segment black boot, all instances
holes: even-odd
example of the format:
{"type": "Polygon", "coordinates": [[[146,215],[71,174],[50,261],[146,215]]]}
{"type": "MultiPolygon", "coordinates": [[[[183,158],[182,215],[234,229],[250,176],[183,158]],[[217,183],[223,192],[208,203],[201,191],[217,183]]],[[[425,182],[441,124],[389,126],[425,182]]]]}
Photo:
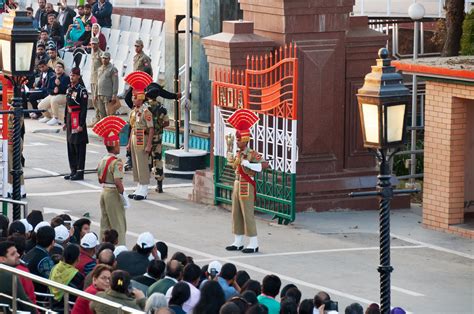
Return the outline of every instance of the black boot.
{"type": "Polygon", "coordinates": [[[132,162],[131,153],[129,152],[127,152],[126,157],[127,155],[127,160],[125,164],[124,169],[125,171],[129,171],[132,170],[133,166],[132,162]]]}
{"type": "Polygon", "coordinates": [[[63,177],[65,180],[69,180],[76,175],[76,171],[72,171],[70,174],[66,175],[63,177]]]}
{"type": "Polygon", "coordinates": [[[70,177],[70,180],[73,181],[77,181],[84,180],[84,172],[82,171],[78,171],[77,173],[70,177]]]}
{"type": "Polygon", "coordinates": [[[158,181],[157,179],[157,186],[156,190],[155,188],[156,192],[161,193],[163,193],[163,187],[162,189],[163,181],[158,181]]]}

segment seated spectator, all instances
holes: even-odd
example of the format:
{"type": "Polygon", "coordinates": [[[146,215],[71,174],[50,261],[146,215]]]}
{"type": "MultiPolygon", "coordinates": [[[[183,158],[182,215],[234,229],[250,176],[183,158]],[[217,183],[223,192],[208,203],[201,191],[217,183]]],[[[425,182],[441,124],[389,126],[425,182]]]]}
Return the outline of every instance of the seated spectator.
{"type": "MultiPolygon", "coordinates": [[[[117,270],[112,273],[111,280],[111,286],[109,290],[97,293],[97,296],[101,297],[110,301],[116,302],[128,307],[138,310],[143,310],[146,302],[146,299],[142,291],[133,288],[132,292],[133,298],[129,294],[130,276],[126,271],[117,270]]],[[[92,311],[96,314],[110,314],[112,309],[107,305],[95,302],[91,302],[90,307],[92,311]]]]}
{"type": "Polygon", "coordinates": [[[47,24],[47,19],[46,4],[46,0],[38,0],[38,8],[34,17],[34,25],[38,26],[37,27],[37,28],[41,28],[45,25],[47,24]]]}
{"type": "Polygon", "coordinates": [[[58,56],[57,47],[54,43],[55,42],[49,42],[47,46],[47,52],[49,57],[48,66],[54,70],[55,70],[55,68],[58,63],[62,63],[64,66],[64,61],[58,56]]]}
{"type": "Polygon", "coordinates": [[[171,297],[169,301],[169,305],[168,307],[173,310],[176,314],[184,314],[188,313],[183,309],[183,304],[189,299],[190,295],[190,287],[184,282],[179,282],[172,288],[171,297]]]}
{"type": "MultiPolygon", "coordinates": [[[[69,244],[64,250],[63,259],[55,266],[53,268],[50,275],[50,280],[69,286],[76,289],[82,290],[83,286],[84,276],[80,273],[76,267],[79,261],[80,249],[76,244],[69,244]]],[[[62,301],[64,293],[64,291],[50,286],[50,292],[54,295],[54,299],[59,307],[62,305],[62,301]]],[[[71,301],[75,301],[75,295],[70,295],[71,301]]]]}
{"type": "Polygon", "coordinates": [[[231,298],[240,294],[240,288],[237,284],[235,280],[237,270],[234,264],[230,263],[227,263],[222,266],[221,272],[218,274],[217,281],[223,290],[225,295],[225,299],[228,300],[231,298]]]}
{"type": "Polygon", "coordinates": [[[252,306],[247,302],[248,301],[240,296],[237,296],[232,298],[227,302],[230,302],[236,305],[237,305],[238,309],[239,309],[239,313],[245,313],[250,306],[252,306]]]}
{"type": "Polygon", "coordinates": [[[84,14],[82,17],[82,19],[85,24],[89,23],[91,25],[97,23],[97,19],[92,13],[92,8],[91,4],[88,3],[84,5],[84,14]]]}
{"type": "Polygon", "coordinates": [[[145,232],[140,234],[132,251],[123,252],[117,258],[117,269],[126,271],[133,277],[137,276],[142,275],[146,272],[149,262],[148,258],[150,254],[155,248],[155,242],[154,238],[152,234],[148,232],[145,232]]]}
{"type": "MultiPolygon", "coordinates": [[[[97,253],[97,263],[96,268],[99,264],[110,266],[113,270],[115,267],[115,257],[112,250],[107,248],[102,250],[97,253]]],[[[87,287],[91,285],[93,280],[93,272],[89,272],[86,277],[84,281],[84,287],[87,287]]]]}
{"type": "Polygon", "coordinates": [[[102,242],[105,242],[113,244],[114,246],[118,245],[118,233],[115,229],[111,229],[109,230],[105,230],[103,235],[102,242]]]}
{"type": "Polygon", "coordinates": [[[298,314],[313,314],[313,312],[315,309],[314,304],[312,299],[306,299],[302,301],[301,302],[298,310],[298,314]]]}
{"type": "Polygon", "coordinates": [[[166,276],[162,279],[158,280],[158,281],[149,287],[147,295],[150,295],[156,292],[162,293],[164,294],[181,279],[183,270],[182,264],[175,260],[171,260],[171,261],[167,263],[166,272],[166,276]]]}
{"type": "MultiPolygon", "coordinates": [[[[110,288],[110,284],[112,268],[110,266],[102,264],[98,264],[91,273],[92,275],[92,284],[87,287],[84,291],[90,294],[95,295],[100,291],[106,291],[110,288]]],[[[74,306],[72,310],[72,314],[91,314],[93,313],[90,307],[90,301],[79,296],[76,301],[74,306]]]]}
{"type": "Polygon", "coordinates": [[[56,20],[56,15],[53,13],[49,13],[48,16],[48,24],[44,27],[47,32],[48,32],[49,36],[49,37],[56,45],[57,49],[61,49],[64,45],[64,34],[61,25],[56,20]]]}
{"type": "Polygon", "coordinates": [[[90,232],[82,237],[80,247],[80,260],[77,266],[76,266],[79,271],[85,276],[96,266],[97,262],[93,257],[95,254],[95,247],[99,244],[97,237],[94,233],[90,232]]]}
{"type": "Polygon", "coordinates": [[[279,314],[280,310],[280,304],[275,298],[278,294],[280,290],[281,285],[281,281],[279,277],[275,275],[268,275],[263,278],[262,284],[262,293],[257,297],[260,304],[265,305],[268,309],[268,314],[279,314]]]}
{"type": "Polygon", "coordinates": [[[156,313],[159,309],[167,307],[168,303],[166,298],[163,294],[159,293],[154,293],[150,296],[149,296],[146,302],[145,308],[145,312],[150,313],[156,313]]]}
{"type": "Polygon", "coordinates": [[[72,24],[68,26],[68,28],[65,37],[65,46],[63,47],[67,48],[65,49],[72,48],[76,45],[75,44],[83,34],[85,31],[85,27],[83,21],[79,18],[75,18],[72,24]]]}
{"type": "Polygon", "coordinates": [[[86,234],[90,232],[90,228],[91,222],[88,218],[80,218],[73,223],[74,232],[70,240],[71,243],[80,244],[82,237],[86,234]]]}
{"type": "Polygon", "coordinates": [[[8,230],[8,236],[15,235],[21,235],[25,237],[26,239],[26,228],[24,224],[21,221],[17,220],[18,221],[14,221],[9,225],[8,230]]]}
{"type": "Polygon", "coordinates": [[[241,309],[234,303],[230,301],[228,301],[220,308],[219,313],[220,314],[241,314],[246,312],[241,312],[241,309]]]}
{"type": "Polygon", "coordinates": [[[236,281],[239,286],[239,287],[243,287],[244,285],[250,278],[249,274],[245,271],[243,270],[238,270],[236,276],[236,281]]]}
{"type": "Polygon", "coordinates": [[[40,40],[37,44],[36,48],[35,63],[35,75],[36,77],[40,75],[41,72],[38,67],[40,61],[43,60],[47,63],[49,61],[49,57],[47,53],[46,52],[46,44],[41,41],[40,40]]]}
{"type": "MultiPolygon", "coordinates": [[[[25,238],[19,235],[17,236],[13,235],[8,237],[8,241],[15,243],[15,246],[19,255],[20,261],[16,268],[25,272],[29,273],[28,267],[24,263],[22,260],[25,251],[26,243],[25,238]]],[[[34,292],[34,285],[32,280],[26,277],[18,276],[20,281],[26,294],[33,304],[36,304],[36,296],[34,292]]]]}
{"type": "Polygon", "coordinates": [[[365,312],[365,314],[380,314],[380,308],[378,304],[374,303],[371,303],[367,308],[365,312]]]}
{"type": "Polygon", "coordinates": [[[43,118],[39,119],[39,122],[45,123],[51,126],[60,125],[59,117],[59,113],[60,107],[66,105],[66,94],[70,81],[69,76],[65,74],[65,67],[63,61],[58,61],[55,67],[55,76],[50,80],[47,88],[48,92],[48,96],[41,101],[38,106],[38,110],[39,109],[48,111],[43,112],[43,118]]]}
{"type": "Polygon", "coordinates": [[[54,254],[63,255],[64,249],[68,243],[69,239],[69,232],[67,228],[63,225],[60,225],[54,228],[55,232],[55,243],[53,247],[50,252],[51,255],[56,255],[54,254]]]}
{"type": "Polygon", "coordinates": [[[391,309],[390,314],[406,314],[406,311],[403,309],[399,307],[395,307],[391,309]]]}
{"type": "Polygon", "coordinates": [[[52,218],[50,222],[50,226],[54,228],[55,228],[60,225],[63,225],[63,219],[61,217],[57,216],[56,216],[52,218]]]}
{"type": "Polygon", "coordinates": [[[34,11],[32,7],[28,7],[26,8],[27,16],[29,17],[33,17],[33,28],[37,29],[39,28],[38,23],[39,22],[35,19],[34,18],[34,11]]]}
{"type": "Polygon", "coordinates": [[[184,267],[186,266],[187,262],[188,262],[187,257],[184,253],[177,251],[179,252],[175,252],[171,258],[171,260],[175,260],[179,261],[182,265],[184,267]]]}
{"type": "MultiPolygon", "coordinates": [[[[182,283],[188,284],[190,291],[190,295],[183,305],[182,304],[182,309],[187,313],[191,313],[198,302],[200,298],[200,290],[196,287],[199,283],[200,275],[200,268],[195,264],[189,264],[184,267],[183,274],[183,279],[182,283]]],[[[167,291],[166,298],[171,297],[176,286],[174,286],[167,291]]],[[[170,303],[171,305],[171,298],[170,303]]]]}
{"type": "Polygon", "coordinates": [[[246,300],[249,305],[250,306],[251,306],[258,303],[257,295],[252,291],[251,290],[247,290],[242,293],[241,292],[241,297],[246,300]]]}
{"type": "Polygon", "coordinates": [[[160,255],[160,259],[164,261],[166,261],[166,260],[168,256],[168,248],[166,244],[167,243],[161,242],[163,241],[158,241],[156,244],[157,251],[158,251],[160,255]]]}
{"type": "MultiPolygon", "coordinates": [[[[49,226],[43,226],[38,229],[36,233],[36,246],[26,254],[23,260],[28,267],[29,271],[33,274],[48,279],[51,271],[54,265],[54,263],[49,254],[49,250],[53,247],[54,244],[55,232],[53,228],[49,226]]],[[[37,292],[47,293],[47,287],[41,284],[35,282],[34,284],[36,293],[37,292]]],[[[39,226],[37,225],[35,228],[39,226]]]]}
{"type": "Polygon", "coordinates": [[[253,291],[258,297],[261,293],[261,285],[258,281],[250,279],[250,280],[247,281],[242,288],[242,291],[253,291]]]}
{"type": "Polygon", "coordinates": [[[94,23],[93,25],[92,23],[92,38],[98,38],[99,40],[99,48],[103,51],[105,51],[107,47],[107,43],[105,35],[101,32],[101,27],[98,23],[94,23]]]}
{"type": "Polygon", "coordinates": [[[97,23],[102,27],[111,28],[112,24],[111,18],[112,14],[113,8],[112,4],[107,0],[99,0],[93,5],[92,9],[92,13],[97,19],[97,23]]]}
{"type": "Polygon", "coordinates": [[[269,310],[268,309],[265,305],[261,304],[257,304],[252,306],[247,310],[246,314],[269,314],[269,310]]]}
{"type": "Polygon", "coordinates": [[[51,14],[55,15],[56,18],[58,16],[58,12],[55,11],[52,3],[50,3],[46,2],[45,8],[47,16],[49,16],[49,14],[51,14]]]}
{"type": "Polygon", "coordinates": [[[34,229],[40,222],[44,221],[43,215],[41,211],[39,210],[33,210],[28,214],[27,219],[27,220],[32,226],[34,229]]]}
{"type": "Polygon", "coordinates": [[[225,302],[225,297],[224,292],[221,287],[219,283],[213,280],[211,280],[204,283],[201,289],[201,294],[200,299],[196,305],[194,309],[193,314],[218,314],[221,307],[225,302]]]}
{"type": "Polygon", "coordinates": [[[38,42],[40,42],[47,46],[49,44],[50,40],[48,31],[44,29],[41,29],[40,32],[38,42]]]}
{"type": "MultiPolygon", "coordinates": [[[[288,298],[292,298],[296,303],[296,304],[298,307],[302,296],[302,295],[301,291],[296,287],[292,287],[286,291],[284,297],[288,298]]],[[[283,297],[280,298],[283,299],[283,297]]]]}
{"type": "MultiPolygon", "coordinates": [[[[349,305],[345,308],[345,314],[362,314],[364,313],[363,308],[359,303],[353,303],[349,305]]],[[[401,313],[396,313],[399,314],[403,314],[401,313]]]]}
{"type": "Polygon", "coordinates": [[[280,309],[279,314],[295,314],[299,313],[297,311],[298,308],[296,303],[294,299],[289,297],[285,297],[280,304],[280,309]]]}
{"type": "MultiPolygon", "coordinates": [[[[0,263],[4,264],[11,267],[16,267],[20,262],[20,257],[15,246],[15,243],[10,241],[0,242],[0,263]]],[[[0,271],[0,282],[2,283],[0,286],[0,293],[11,296],[13,292],[12,282],[13,280],[12,274],[6,271],[0,271]]],[[[31,301],[26,294],[23,287],[17,276],[17,286],[16,291],[18,299],[31,303],[31,301]]],[[[18,310],[34,312],[37,310],[20,302],[17,302],[18,310]]],[[[11,308],[11,300],[7,298],[0,296],[0,303],[9,304],[11,308]]]]}
{"type": "Polygon", "coordinates": [[[320,312],[324,311],[324,313],[331,314],[337,314],[337,311],[328,311],[328,309],[323,307],[326,302],[331,300],[331,299],[328,293],[323,291],[317,293],[313,300],[315,310],[319,310],[320,312]]]}
{"type": "Polygon", "coordinates": [[[59,0],[58,5],[59,11],[57,19],[62,28],[62,31],[64,35],[68,31],[69,27],[73,22],[74,17],[76,16],[76,12],[72,8],[67,5],[67,0],[59,0]]]}
{"type": "Polygon", "coordinates": [[[160,279],[164,273],[166,266],[166,265],[163,261],[159,260],[151,260],[148,265],[146,273],[142,275],[134,277],[133,280],[148,287],[149,287],[160,279]]]}
{"type": "Polygon", "coordinates": [[[220,272],[222,268],[222,264],[218,261],[213,261],[208,265],[206,265],[202,267],[201,272],[201,279],[200,286],[201,288],[203,284],[209,280],[215,280],[215,279],[220,272]]]}

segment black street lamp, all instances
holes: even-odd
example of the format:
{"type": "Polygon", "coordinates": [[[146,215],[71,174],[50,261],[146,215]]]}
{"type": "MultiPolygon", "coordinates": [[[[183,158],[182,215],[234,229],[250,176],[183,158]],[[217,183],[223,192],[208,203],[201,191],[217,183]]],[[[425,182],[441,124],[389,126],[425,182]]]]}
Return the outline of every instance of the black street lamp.
{"type": "Polygon", "coordinates": [[[380,275],[380,303],[381,313],[386,314],[390,312],[390,301],[391,293],[390,276],[393,268],[390,264],[390,206],[391,200],[395,194],[404,194],[417,192],[417,190],[392,190],[390,162],[395,153],[389,154],[388,148],[398,148],[405,143],[406,135],[406,109],[410,99],[410,92],[403,84],[402,74],[397,73],[395,67],[391,66],[388,49],[383,48],[378,51],[379,58],[376,65],[372,67],[372,72],[365,76],[364,84],[357,94],[361,124],[363,133],[364,147],[374,150],[379,166],[379,172],[376,192],[361,192],[351,193],[350,197],[379,196],[380,264],[378,268],[380,275]]]}
{"type": "MultiPolygon", "coordinates": [[[[0,30],[1,66],[2,73],[5,78],[12,83],[14,93],[12,101],[13,111],[2,111],[1,114],[13,114],[14,116],[12,141],[13,145],[13,165],[11,173],[13,180],[12,200],[21,200],[21,176],[23,172],[21,164],[21,121],[24,111],[22,106],[21,89],[27,80],[27,77],[32,76],[34,72],[34,65],[36,46],[36,42],[38,38],[38,31],[33,26],[33,18],[28,16],[26,11],[13,11],[9,14],[3,14],[3,26],[0,30]]],[[[13,204],[13,220],[21,218],[20,204],[13,204]]],[[[5,93],[2,97],[8,97],[5,93]]]]}

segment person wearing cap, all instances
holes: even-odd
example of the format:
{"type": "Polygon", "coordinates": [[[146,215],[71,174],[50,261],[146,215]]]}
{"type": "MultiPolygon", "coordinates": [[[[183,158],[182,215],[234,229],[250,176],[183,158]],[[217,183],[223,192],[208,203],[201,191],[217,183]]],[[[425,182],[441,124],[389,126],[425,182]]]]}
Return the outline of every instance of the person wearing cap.
{"type": "Polygon", "coordinates": [[[101,56],[102,64],[98,70],[97,77],[97,85],[96,102],[99,109],[99,115],[101,119],[107,116],[107,108],[115,106],[115,104],[118,100],[117,96],[118,92],[118,70],[110,61],[111,56],[109,52],[103,52],[101,56]]]}
{"type": "Polygon", "coordinates": [[[159,96],[168,99],[179,100],[180,96],[181,95],[169,92],[164,89],[157,83],[151,83],[145,90],[150,112],[153,114],[154,129],[154,134],[152,142],[152,151],[150,161],[150,167],[154,176],[157,181],[157,186],[156,190],[159,194],[163,192],[163,180],[164,178],[162,156],[162,136],[165,127],[169,126],[169,119],[166,109],[158,99],[159,96]]]}
{"type": "Polygon", "coordinates": [[[54,228],[55,232],[55,243],[53,247],[50,252],[51,255],[57,254],[62,256],[64,251],[65,246],[67,245],[70,237],[69,230],[63,225],[59,225],[54,228]]]}
{"type": "Polygon", "coordinates": [[[156,250],[154,236],[149,232],[145,232],[140,234],[133,249],[130,251],[122,252],[117,258],[117,269],[126,271],[133,277],[137,276],[142,275],[146,273],[149,262],[149,257],[153,250],[156,250]]]}
{"type": "Polygon", "coordinates": [[[118,234],[118,243],[124,246],[127,226],[126,220],[125,207],[128,207],[128,200],[124,194],[124,188],[122,180],[124,176],[123,167],[123,161],[117,156],[120,152],[120,142],[119,135],[120,131],[126,123],[123,119],[115,116],[111,116],[103,119],[94,126],[93,131],[104,139],[104,143],[108,153],[99,163],[97,173],[99,181],[102,184],[103,188],[100,198],[101,217],[100,224],[100,234],[103,238],[105,230],[115,229],[118,234]]]}
{"type": "Polygon", "coordinates": [[[232,226],[234,237],[234,242],[225,249],[229,251],[241,251],[244,253],[254,253],[258,252],[258,245],[256,224],[254,214],[254,204],[256,197],[256,184],[254,178],[256,172],[260,172],[269,167],[268,162],[264,161],[259,153],[248,147],[251,137],[250,128],[258,121],[258,117],[251,111],[246,109],[239,109],[230,116],[228,121],[236,130],[236,140],[238,149],[236,157],[229,156],[228,162],[235,170],[236,175],[233,188],[232,199],[232,226]],[[249,243],[245,249],[243,248],[244,234],[249,238],[249,243]]]}
{"type": "Polygon", "coordinates": [[[134,182],[137,182],[137,189],[128,197],[136,200],[141,200],[146,199],[148,191],[148,186],[150,181],[149,157],[152,150],[152,141],[154,134],[153,114],[144,106],[145,94],[144,90],[152,81],[151,76],[144,72],[137,71],[129,74],[124,80],[133,88],[133,96],[134,108],[130,113],[129,120],[131,132],[127,149],[131,154],[133,162],[133,176],[134,182]]]}
{"type": "Polygon", "coordinates": [[[35,64],[35,76],[38,76],[40,73],[40,69],[39,71],[38,65],[41,60],[45,60],[46,63],[46,65],[49,60],[49,56],[46,52],[46,46],[44,42],[40,41],[39,40],[36,47],[35,64]]]}
{"type": "Polygon", "coordinates": [[[59,117],[59,113],[60,107],[65,106],[66,102],[66,95],[67,89],[70,83],[70,78],[65,72],[64,62],[62,60],[57,62],[54,69],[55,75],[48,83],[48,96],[41,101],[38,106],[38,109],[46,110],[43,114],[43,118],[39,119],[39,122],[44,123],[51,126],[55,126],[60,124],[59,117]]]}
{"type": "MultiPolygon", "coordinates": [[[[37,81],[34,85],[35,89],[34,93],[29,94],[28,99],[33,109],[38,109],[38,101],[42,100],[48,96],[48,86],[53,79],[54,81],[55,73],[47,64],[47,60],[44,59],[39,61],[37,65],[39,72],[37,81]]],[[[38,114],[32,112],[29,114],[32,119],[38,119],[38,114]]]]}
{"type": "Polygon", "coordinates": [[[57,49],[56,45],[53,42],[47,41],[47,52],[49,57],[48,64],[49,67],[54,70],[58,62],[62,62],[64,65],[64,61],[58,56],[57,49]]]}
{"type": "Polygon", "coordinates": [[[102,60],[101,58],[103,51],[99,46],[99,37],[91,37],[91,53],[90,58],[92,58],[91,67],[91,75],[90,79],[91,85],[91,93],[92,103],[94,107],[95,111],[95,117],[89,127],[93,127],[101,118],[100,111],[98,105],[97,97],[98,73],[99,69],[102,65],[102,60]]]}
{"type": "Polygon", "coordinates": [[[86,122],[88,102],[88,95],[87,90],[83,85],[80,69],[76,67],[71,70],[70,78],[71,82],[66,94],[66,105],[63,130],[64,128],[66,131],[68,157],[71,173],[63,178],[65,179],[75,181],[84,179],[84,175],[86,152],[86,147],[88,142],[88,138],[86,122]]]}
{"type": "Polygon", "coordinates": [[[84,275],[84,278],[95,267],[97,263],[95,257],[94,259],[95,253],[95,249],[99,242],[97,237],[94,233],[90,232],[90,233],[85,234],[80,243],[80,256],[79,261],[76,266],[80,273],[84,275]]]}
{"type": "MultiPolygon", "coordinates": [[[[148,73],[152,78],[153,72],[151,65],[151,58],[146,55],[143,51],[144,43],[140,38],[135,41],[135,50],[136,54],[134,55],[133,62],[133,71],[142,71],[148,73]]],[[[132,98],[133,94],[133,89],[131,86],[127,91],[125,95],[125,101],[129,107],[129,108],[133,108],[133,102],[132,98]]]]}

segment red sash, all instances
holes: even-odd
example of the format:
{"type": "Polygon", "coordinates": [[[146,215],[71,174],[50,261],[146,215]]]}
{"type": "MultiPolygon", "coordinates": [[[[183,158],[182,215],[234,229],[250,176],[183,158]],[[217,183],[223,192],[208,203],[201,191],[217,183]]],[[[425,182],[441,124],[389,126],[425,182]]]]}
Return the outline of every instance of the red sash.
{"type": "Polygon", "coordinates": [[[239,165],[238,168],[239,174],[248,182],[253,186],[254,190],[254,203],[256,200],[256,182],[247,174],[243,170],[241,165],[239,165]]]}
{"type": "Polygon", "coordinates": [[[105,182],[108,169],[112,161],[117,159],[117,157],[113,156],[111,156],[107,161],[105,166],[104,171],[100,179],[99,178],[99,183],[104,184],[102,183],[107,183],[105,182]]]}

